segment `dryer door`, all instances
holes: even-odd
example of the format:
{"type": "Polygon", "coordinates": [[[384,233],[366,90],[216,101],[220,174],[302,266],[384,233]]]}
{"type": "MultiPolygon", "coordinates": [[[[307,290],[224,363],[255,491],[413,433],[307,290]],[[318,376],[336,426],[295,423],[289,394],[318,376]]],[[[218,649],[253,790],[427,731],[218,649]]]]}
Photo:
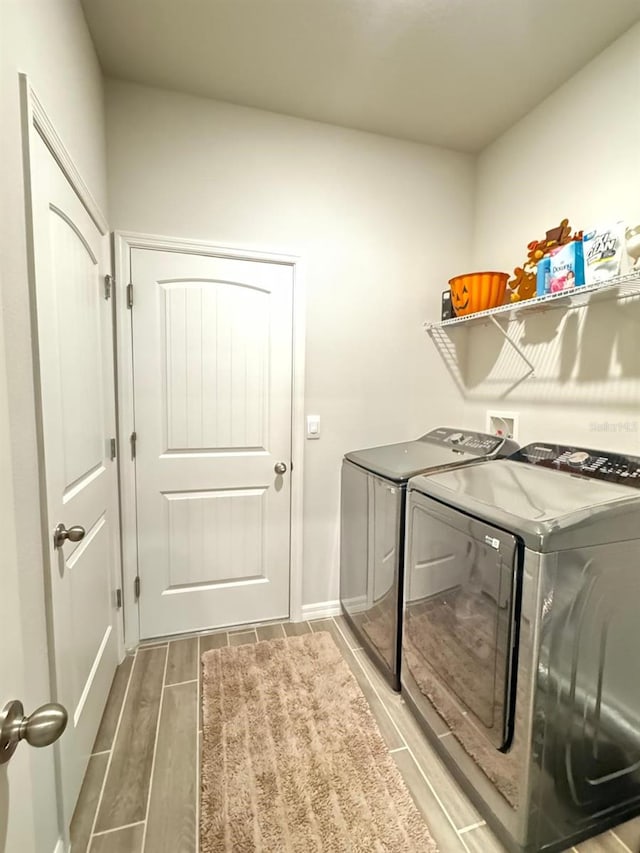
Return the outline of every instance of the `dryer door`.
{"type": "Polygon", "coordinates": [[[403,645],[416,683],[438,710],[438,689],[430,689],[434,678],[440,688],[445,687],[472,714],[478,726],[498,750],[507,746],[510,735],[510,702],[517,592],[518,540],[514,536],[412,491],[409,505],[410,537],[408,544],[408,573],[405,584],[405,621],[403,645]]]}

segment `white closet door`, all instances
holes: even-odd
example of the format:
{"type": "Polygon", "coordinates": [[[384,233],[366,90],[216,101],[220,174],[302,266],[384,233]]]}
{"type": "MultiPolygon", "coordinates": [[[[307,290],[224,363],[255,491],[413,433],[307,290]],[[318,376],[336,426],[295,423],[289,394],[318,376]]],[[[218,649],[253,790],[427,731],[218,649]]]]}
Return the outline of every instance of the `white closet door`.
{"type": "Polygon", "coordinates": [[[131,259],[134,302],[132,313],[133,332],[139,575],[141,637],[147,637],[287,617],[289,610],[290,494],[293,270],[287,265],[134,248],[131,259]]]}
{"type": "Polygon", "coordinates": [[[31,150],[32,207],[42,427],[45,462],[45,492],[55,666],[55,698],[67,708],[70,717],[67,730],[59,742],[64,815],[69,823],[115,670],[117,659],[115,580],[119,575],[119,534],[116,467],[110,453],[110,439],[115,436],[112,303],[105,299],[104,275],[107,271],[108,240],[102,236],[40,137],[35,134],[31,150]],[[66,540],[55,547],[53,533],[57,524],[84,530],[81,541],[66,540]]]}

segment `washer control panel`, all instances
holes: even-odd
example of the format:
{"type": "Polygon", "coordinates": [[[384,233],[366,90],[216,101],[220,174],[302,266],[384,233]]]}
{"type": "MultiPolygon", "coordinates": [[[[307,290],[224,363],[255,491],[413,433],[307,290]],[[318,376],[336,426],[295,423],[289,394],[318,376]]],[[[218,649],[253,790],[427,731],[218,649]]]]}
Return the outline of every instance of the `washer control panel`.
{"type": "Polygon", "coordinates": [[[453,428],[442,427],[432,430],[423,436],[421,440],[446,446],[476,455],[481,456],[494,455],[504,443],[504,439],[500,436],[467,430],[462,430],[453,428]]]}
{"type": "Polygon", "coordinates": [[[509,458],[513,460],[560,470],[594,479],[618,483],[634,487],[640,488],[640,457],[590,449],[548,444],[530,444],[520,449],[509,458]]]}

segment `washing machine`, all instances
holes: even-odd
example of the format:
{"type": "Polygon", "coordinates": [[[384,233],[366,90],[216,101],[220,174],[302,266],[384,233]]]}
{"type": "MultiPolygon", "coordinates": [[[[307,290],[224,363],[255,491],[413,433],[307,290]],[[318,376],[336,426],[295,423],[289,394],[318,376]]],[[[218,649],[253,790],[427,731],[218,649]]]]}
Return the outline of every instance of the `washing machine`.
{"type": "Polygon", "coordinates": [[[507,848],[514,851],[559,851],[640,813],[640,457],[539,442],[519,449],[510,458],[414,478],[408,483],[407,538],[401,666],[402,694],[442,758],[507,848]]]}
{"type": "Polygon", "coordinates": [[[367,652],[394,689],[400,690],[399,668],[404,548],[406,489],[409,478],[420,472],[455,468],[513,452],[519,446],[511,440],[484,433],[448,427],[438,427],[416,440],[350,452],[344,456],[341,474],[341,529],[340,598],[342,611],[367,652]]]}

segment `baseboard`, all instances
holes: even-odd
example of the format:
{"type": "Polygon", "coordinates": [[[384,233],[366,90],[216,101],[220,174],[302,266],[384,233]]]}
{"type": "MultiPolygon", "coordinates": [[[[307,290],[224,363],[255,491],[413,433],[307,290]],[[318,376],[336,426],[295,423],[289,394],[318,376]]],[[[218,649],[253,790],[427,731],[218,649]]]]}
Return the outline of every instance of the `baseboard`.
{"type": "Polygon", "coordinates": [[[351,598],[342,600],[346,611],[351,614],[358,613],[371,609],[374,604],[366,594],[351,598]]]}
{"type": "Polygon", "coordinates": [[[302,620],[307,621],[317,619],[332,617],[341,614],[341,609],[339,600],[334,601],[316,602],[317,603],[307,604],[302,606],[302,620]]]}

